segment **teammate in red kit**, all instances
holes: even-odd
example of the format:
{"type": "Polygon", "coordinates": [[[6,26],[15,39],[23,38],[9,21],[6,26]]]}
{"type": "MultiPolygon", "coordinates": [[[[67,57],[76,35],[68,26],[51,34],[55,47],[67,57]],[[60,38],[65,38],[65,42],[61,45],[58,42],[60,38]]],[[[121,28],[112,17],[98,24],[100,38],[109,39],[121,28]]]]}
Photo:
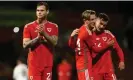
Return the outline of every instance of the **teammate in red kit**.
{"type": "Polygon", "coordinates": [[[96,15],[95,11],[91,10],[87,10],[83,12],[82,15],[82,16],[84,23],[80,28],[81,29],[76,29],[73,31],[69,40],[69,46],[74,49],[75,49],[76,55],[76,65],[78,77],[78,80],[90,80],[91,78],[91,71],[87,69],[91,69],[92,64],[90,63],[92,62],[91,59],[89,47],[88,49],[87,46],[84,42],[84,39],[85,41],[87,36],[88,38],[88,30],[87,32],[88,28],[91,32],[93,30],[96,17],[96,15]],[[77,36],[76,40],[74,40],[74,37],[76,34],[77,36]]]}
{"type": "Polygon", "coordinates": [[[109,47],[112,46],[113,42],[112,40],[108,41],[104,47],[100,48],[97,46],[96,46],[94,42],[95,42],[95,36],[93,36],[93,33],[96,33],[94,32],[95,30],[95,20],[96,16],[93,16],[96,14],[93,12],[88,11],[90,10],[85,10],[87,11],[83,12],[84,15],[87,15],[86,18],[86,19],[84,19],[85,17],[84,17],[83,20],[85,20],[85,24],[79,29],[76,29],[73,31],[69,40],[69,46],[74,49],[75,49],[76,53],[76,65],[78,72],[78,79],[81,80],[89,80],[92,76],[91,71],[92,65],[91,55],[90,53],[92,49],[95,52],[101,52],[105,50],[109,47]],[[77,35],[78,33],[78,37],[76,41],[75,39],[74,41],[74,36],[77,35]],[[93,15],[91,16],[86,13],[94,13],[90,15],[93,15]],[[88,19],[87,18],[87,17],[89,18],[91,19],[88,19]],[[88,67],[88,68],[86,67],[87,65],[88,67]],[[88,71],[89,68],[89,73],[88,71]],[[89,75],[89,79],[88,77],[89,75]],[[76,42],[77,41],[77,44],[76,42]]]}
{"type": "Polygon", "coordinates": [[[27,47],[29,49],[28,60],[28,74],[29,80],[51,80],[52,74],[53,58],[53,47],[57,44],[58,36],[58,28],[57,24],[47,21],[47,16],[49,12],[49,8],[47,3],[43,2],[39,2],[37,5],[36,14],[37,18],[38,19],[30,23],[25,25],[23,33],[23,46],[26,50],[27,47]]]}
{"type": "Polygon", "coordinates": [[[106,14],[102,13],[100,13],[96,21],[96,30],[93,36],[95,40],[95,46],[97,46],[99,48],[105,48],[106,44],[110,41],[113,40],[114,42],[114,43],[110,48],[106,48],[108,49],[104,51],[106,52],[98,53],[97,53],[92,50],[92,53],[93,61],[97,60],[96,61],[95,63],[94,61],[93,70],[93,78],[94,76],[93,80],[117,80],[114,72],[113,65],[111,57],[111,53],[112,49],[115,49],[118,55],[120,60],[119,65],[120,70],[124,69],[125,68],[124,61],[124,57],[122,49],[120,48],[117,42],[115,37],[112,33],[107,30],[105,30],[107,24],[109,20],[108,16],[106,14]]]}
{"type": "Polygon", "coordinates": [[[72,74],[72,65],[66,60],[68,59],[63,58],[65,59],[61,60],[61,63],[57,66],[58,76],[58,80],[71,80],[72,74]]]}

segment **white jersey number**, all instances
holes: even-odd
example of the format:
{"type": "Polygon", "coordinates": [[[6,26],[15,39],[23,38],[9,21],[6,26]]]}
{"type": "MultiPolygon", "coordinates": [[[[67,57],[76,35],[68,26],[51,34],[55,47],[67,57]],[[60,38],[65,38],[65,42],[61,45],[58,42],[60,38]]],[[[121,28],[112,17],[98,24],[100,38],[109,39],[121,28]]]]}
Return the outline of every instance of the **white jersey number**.
{"type": "Polygon", "coordinates": [[[102,47],[100,41],[99,43],[95,43],[96,46],[101,47],[102,47]]]}
{"type": "Polygon", "coordinates": [[[81,47],[80,43],[80,39],[78,37],[77,44],[77,48],[79,52],[78,54],[80,55],[81,54],[80,50],[81,50],[80,46],[81,47]]]}
{"type": "Polygon", "coordinates": [[[47,73],[47,76],[46,80],[51,80],[51,73],[47,73]]]}

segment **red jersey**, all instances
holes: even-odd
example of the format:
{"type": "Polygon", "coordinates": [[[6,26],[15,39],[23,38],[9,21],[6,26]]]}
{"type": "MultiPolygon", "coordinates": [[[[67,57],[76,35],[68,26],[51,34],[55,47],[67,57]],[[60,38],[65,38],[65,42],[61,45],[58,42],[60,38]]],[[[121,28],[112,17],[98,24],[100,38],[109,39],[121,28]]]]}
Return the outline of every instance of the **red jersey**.
{"type": "Polygon", "coordinates": [[[66,62],[59,64],[57,68],[58,74],[58,80],[71,80],[72,74],[72,68],[71,64],[70,64],[66,62]]]}
{"type": "Polygon", "coordinates": [[[87,40],[88,38],[86,37],[89,37],[88,34],[86,27],[84,25],[80,27],[79,32],[79,33],[76,40],[72,37],[70,37],[68,45],[72,48],[75,49],[76,55],[75,54],[76,58],[76,66],[78,74],[78,79],[81,80],[89,80],[90,77],[91,79],[91,74],[92,62],[91,64],[92,61],[90,53],[90,49],[88,48],[86,43],[84,42],[86,41],[90,41],[92,40],[87,40]]]}
{"type": "MultiPolygon", "coordinates": [[[[82,55],[83,59],[84,59],[83,55],[84,56],[86,55],[84,54],[86,50],[87,56],[88,54],[88,58],[89,60],[87,62],[89,61],[90,66],[91,64],[91,59],[90,50],[93,50],[95,52],[99,52],[105,49],[106,49],[107,45],[103,46],[105,47],[99,48],[97,45],[96,47],[94,41],[95,43],[95,36],[92,35],[94,34],[90,34],[87,30],[85,26],[81,26],[81,28],[80,28],[78,36],[76,42],[73,37],[70,37],[69,39],[69,43],[68,44],[71,48],[75,49],[76,53],[76,58],[78,60],[77,58],[82,56],[80,55],[82,55]]],[[[80,60],[78,61],[82,63],[83,63],[84,60],[80,60]]]]}
{"type": "MultiPolygon", "coordinates": [[[[102,73],[115,72],[113,70],[113,66],[111,57],[111,53],[112,49],[108,48],[110,49],[108,49],[103,53],[96,53],[92,51],[93,52],[92,55],[93,59],[97,57],[98,55],[102,54],[100,58],[99,59],[96,64],[95,63],[93,67],[94,71],[95,72],[102,73]]],[[[99,48],[105,48],[106,44],[107,46],[106,42],[109,40],[114,40],[115,42],[113,48],[116,50],[119,57],[120,61],[124,61],[124,57],[122,49],[121,49],[116,40],[116,39],[113,34],[110,33],[105,30],[104,32],[99,35],[96,35],[94,32],[95,40],[95,46],[97,46],[99,48]]]]}
{"type": "MultiPolygon", "coordinates": [[[[36,66],[44,66],[42,67],[47,66],[52,66],[53,64],[53,47],[51,45],[44,43],[38,43],[37,45],[32,47],[29,49],[28,60],[29,64],[36,66]]],[[[39,24],[35,21],[34,21],[30,23],[25,25],[23,33],[23,38],[30,38],[31,40],[35,38],[35,36],[36,38],[38,33],[36,32],[36,28],[39,24]]],[[[58,28],[57,24],[51,23],[53,22],[46,21],[46,23],[44,25],[44,32],[45,32],[50,36],[54,35],[58,36],[58,28]]]]}

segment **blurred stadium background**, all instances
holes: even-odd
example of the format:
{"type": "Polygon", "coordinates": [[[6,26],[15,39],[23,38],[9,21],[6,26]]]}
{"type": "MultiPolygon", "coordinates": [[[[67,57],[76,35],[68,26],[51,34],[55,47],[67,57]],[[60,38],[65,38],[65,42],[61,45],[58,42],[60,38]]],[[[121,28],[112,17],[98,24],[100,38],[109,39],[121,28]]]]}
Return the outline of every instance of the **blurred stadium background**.
{"type": "MultiPolygon", "coordinates": [[[[67,43],[69,36],[73,29],[78,28],[81,26],[82,22],[81,18],[81,14],[84,10],[89,9],[95,10],[97,12],[104,12],[108,14],[110,18],[111,22],[110,20],[108,27],[116,37],[125,54],[125,59],[126,69],[122,71],[119,71],[117,67],[118,59],[114,52],[113,56],[112,54],[114,63],[116,69],[116,73],[119,79],[120,80],[133,80],[132,74],[133,70],[133,63],[132,65],[133,57],[133,12],[132,8],[133,2],[113,1],[111,2],[107,1],[107,2],[103,1],[99,2],[95,1],[94,2],[90,1],[70,1],[72,2],[66,1],[48,1],[47,3],[49,4],[50,8],[50,13],[48,19],[49,20],[58,24],[59,28],[59,39],[58,44],[56,47],[56,52],[54,61],[53,76],[53,80],[57,80],[56,68],[57,64],[59,64],[60,61],[63,56],[67,56],[67,58],[71,63],[72,65],[74,62],[74,55],[72,51],[68,46],[67,48],[67,43]]],[[[24,25],[36,19],[35,13],[36,5],[37,1],[31,2],[33,1],[0,1],[0,80],[12,80],[12,71],[16,64],[16,61],[19,56],[23,56],[23,57],[27,58],[27,52],[23,50],[22,45],[22,34],[24,25]],[[13,30],[15,27],[19,27],[19,31],[15,33],[13,30]]],[[[73,65],[73,75],[74,75],[72,80],[75,80],[76,72],[73,65]]]]}

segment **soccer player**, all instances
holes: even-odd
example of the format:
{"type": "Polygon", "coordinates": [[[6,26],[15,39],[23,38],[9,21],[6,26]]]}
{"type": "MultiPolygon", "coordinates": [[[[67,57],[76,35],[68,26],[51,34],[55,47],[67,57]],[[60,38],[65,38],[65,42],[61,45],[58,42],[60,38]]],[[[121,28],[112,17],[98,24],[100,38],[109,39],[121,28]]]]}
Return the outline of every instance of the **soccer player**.
{"type": "Polygon", "coordinates": [[[111,40],[115,41],[114,42],[114,43],[109,49],[108,47],[106,51],[101,53],[99,52],[100,53],[93,52],[93,49],[92,52],[93,61],[97,60],[96,61],[95,63],[94,61],[93,70],[92,68],[93,74],[93,78],[94,76],[93,80],[116,80],[116,76],[114,72],[112,61],[111,56],[111,52],[114,48],[115,49],[118,55],[120,60],[119,65],[120,70],[124,69],[125,68],[124,61],[124,55],[122,50],[118,44],[115,37],[112,33],[107,30],[105,30],[106,27],[109,20],[109,17],[104,13],[100,13],[96,21],[96,27],[95,25],[96,29],[95,34],[92,36],[95,36],[95,46],[96,46],[100,48],[101,48],[105,47],[107,42],[111,40]]]}
{"type": "Polygon", "coordinates": [[[87,69],[91,69],[92,63],[91,65],[92,60],[91,62],[90,50],[91,49],[87,48],[87,46],[85,42],[86,40],[91,41],[91,39],[87,40],[89,39],[86,37],[90,37],[87,35],[91,35],[91,31],[93,31],[95,23],[96,16],[96,12],[92,10],[85,10],[82,14],[82,16],[84,23],[80,28],[81,29],[76,29],[73,31],[69,40],[69,46],[74,49],[75,49],[76,55],[76,65],[78,77],[79,80],[90,80],[91,76],[91,71],[87,69]],[[77,36],[76,40],[74,40],[74,37],[76,34],[77,36]]]}
{"type": "Polygon", "coordinates": [[[73,31],[69,40],[69,46],[74,49],[75,49],[76,55],[76,65],[78,77],[78,80],[90,80],[90,78],[88,70],[88,66],[91,67],[91,61],[89,49],[86,48],[86,44],[82,41],[84,40],[79,40],[85,36],[87,35],[83,35],[87,33],[86,29],[87,29],[89,25],[89,27],[92,31],[93,27],[93,25],[95,18],[96,20],[96,15],[95,11],[91,10],[85,10],[82,14],[82,16],[84,23],[80,28],[81,29],[76,29],[73,31]],[[74,37],[77,33],[77,37],[75,41],[74,42],[74,37]],[[83,50],[85,49],[86,51],[83,50]],[[89,65],[88,63],[89,60],[89,65]]]}
{"type": "Polygon", "coordinates": [[[28,69],[26,64],[25,63],[25,59],[21,57],[20,56],[17,60],[17,64],[14,69],[13,72],[13,79],[16,80],[28,80],[28,72],[27,74],[28,69]]]}
{"type": "Polygon", "coordinates": [[[72,66],[65,57],[64,59],[62,59],[60,64],[58,64],[57,68],[58,76],[58,80],[71,80],[72,76],[72,66]]]}
{"type": "Polygon", "coordinates": [[[57,24],[51,22],[47,20],[47,16],[49,13],[49,8],[47,3],[43,2],[39,2],[37,5],[36,12],[37,20],[34,21],[25,25],[23,33],[23,46],[26,50],[27,47],[29,49],[28,60],[28,74],[29,80],[51,80],[52,73],[53,59],[53,47],[57,44],[58,36],[58,28],[57,24]]]}
{"type": "Polygon", "coordinates": [[[90,51],[91,49],[95,52],[99,52],[104,50],[105,49],[109,47],[113,44],[112,40],[108,42],[106,46],[104,48],[100,48],[96,46],[95,45],[93,42],[93,34],[92,34],[95,30],[95,21],[96,17],[95,13],[96,15],[95,11],[91,10],[87,10],[83,12],[82,15],[84,23],[83,27],[82,25],[80,29],[75,29],[72,33],[69,40],[69,46],[74,49],[75,49],[76,53],[76,65],[78,72],[78,79],[81,80],[88,80],[90,79],[92,75],[91,72],[92,64],[90,51]],[[76,37],[78,38],[74,39],[76,35],[78,36],[76,37]],[[89,73],[88,71],[89,68],[89,73]]]}

